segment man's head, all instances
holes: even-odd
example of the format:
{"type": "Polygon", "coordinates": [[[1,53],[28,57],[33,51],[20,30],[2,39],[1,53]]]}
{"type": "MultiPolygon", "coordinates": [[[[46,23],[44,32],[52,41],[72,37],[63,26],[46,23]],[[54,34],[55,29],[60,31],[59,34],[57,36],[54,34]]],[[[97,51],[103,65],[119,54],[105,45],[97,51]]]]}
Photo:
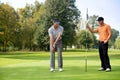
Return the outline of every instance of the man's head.
{"type": "Polygon", "coordinates": [[[104,18],[103,17],[99,17],[95,20],[98,21],[98,22],[101,26],[104,22],[104,18]]]}
{"type": "Polygon", "coordinates": [[[53,20],[53,24],[54,28],[58,28],[60,22],[59,19],[58,20],[57,18],[53,20]]]}

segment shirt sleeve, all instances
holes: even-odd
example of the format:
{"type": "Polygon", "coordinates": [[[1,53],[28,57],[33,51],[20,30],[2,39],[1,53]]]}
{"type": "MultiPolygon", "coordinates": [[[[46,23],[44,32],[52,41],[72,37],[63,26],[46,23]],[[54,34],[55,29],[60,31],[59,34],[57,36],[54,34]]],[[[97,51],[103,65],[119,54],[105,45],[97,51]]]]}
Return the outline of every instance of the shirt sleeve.
{"type": "Polygon", "coordinates": [[[109,24],[107,28],[109,33],[112,34],[112,31],[110,26],[109,24]]]}
{"type": "Polygon", "coordinates": [[[49,36],[52,36],[52,30],[50,29],[48,29],[48,32],[49,36]]]}
{"type": "Polygon", "coordinates": [[[108,26],[108,30],[112,31],[111,30],[111,28],[109,24],[108,26]]]}
{"type": "Polygon", "coordinates": [[[63,33],[64,28],[62,27],[61,26],[61,31],[59,33],[61,36],[63,33]]]}

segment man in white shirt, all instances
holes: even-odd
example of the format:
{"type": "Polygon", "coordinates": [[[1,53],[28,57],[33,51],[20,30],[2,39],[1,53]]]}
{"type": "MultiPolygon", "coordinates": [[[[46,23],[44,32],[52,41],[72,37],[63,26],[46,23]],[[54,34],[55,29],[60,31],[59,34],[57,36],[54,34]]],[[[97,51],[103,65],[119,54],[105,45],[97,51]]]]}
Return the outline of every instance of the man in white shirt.
{"type": "Polygon", "coordinates": [[[54,19],[53,24],[48,30],[49,35],[50,39],[50,71],[53,72],[55,71],[55,49],[57,49],[58,53],[58,66],[60,73],[63,69],[63,65],[62,54],[62,41],[63,27],[59,25],[60,21],[59,23],[59,19],[54,19]]]}

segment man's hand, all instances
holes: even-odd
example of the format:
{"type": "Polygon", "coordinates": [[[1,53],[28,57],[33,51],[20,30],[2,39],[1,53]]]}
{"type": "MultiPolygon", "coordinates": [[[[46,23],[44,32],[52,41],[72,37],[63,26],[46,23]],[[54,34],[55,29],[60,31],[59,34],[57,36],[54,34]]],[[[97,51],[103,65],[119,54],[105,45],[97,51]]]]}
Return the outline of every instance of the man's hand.
{"type": "Polygon", "coordinates": [[[55,42],[52,47],[55,48],[55,42]]]}
{"type": "Polygon", "coordinates": [[[90,24],[86,23],[86,28],[88,28],[88,30],[92,33],[97,33],[97,30],[92,29],[89,25],[90,24]]]}
{"type": "Polygon", "coordinates": [[[88,23],[86,23],[86,28],[88,28],[89,30],[90,27],[88,23]]]}
{"type": "Polygon", "coordinates": [[[55,46],[56,48],[55,44],[56,45],[54,42],[51,48],[54,53],[55,50],[55,46]]]}
{"type": "Polygon", "coordinates": [[[56,49],[52,47],[51,51],[52,50],[53,53],[55,50],[56,49]]]}
{"type": "Polygon", "coordinates": [[[105,40],[104,43],[107,43],[108,41],[109,40],[105,40]]]}

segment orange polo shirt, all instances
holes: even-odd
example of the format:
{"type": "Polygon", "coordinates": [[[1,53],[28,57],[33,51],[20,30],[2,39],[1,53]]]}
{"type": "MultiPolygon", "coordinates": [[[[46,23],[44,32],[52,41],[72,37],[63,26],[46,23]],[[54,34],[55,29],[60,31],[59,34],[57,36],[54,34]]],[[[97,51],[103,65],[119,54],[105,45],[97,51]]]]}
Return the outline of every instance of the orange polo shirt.
{"type": "Polygon", "coordinates": [[[110,26],[106,24],[105,24],[101,26],[100,26],[96,29],[99,34],[99,39],[100,41],[104,41],[108,39],[108,36],[112,34],[112,32],[110,26]]]}

